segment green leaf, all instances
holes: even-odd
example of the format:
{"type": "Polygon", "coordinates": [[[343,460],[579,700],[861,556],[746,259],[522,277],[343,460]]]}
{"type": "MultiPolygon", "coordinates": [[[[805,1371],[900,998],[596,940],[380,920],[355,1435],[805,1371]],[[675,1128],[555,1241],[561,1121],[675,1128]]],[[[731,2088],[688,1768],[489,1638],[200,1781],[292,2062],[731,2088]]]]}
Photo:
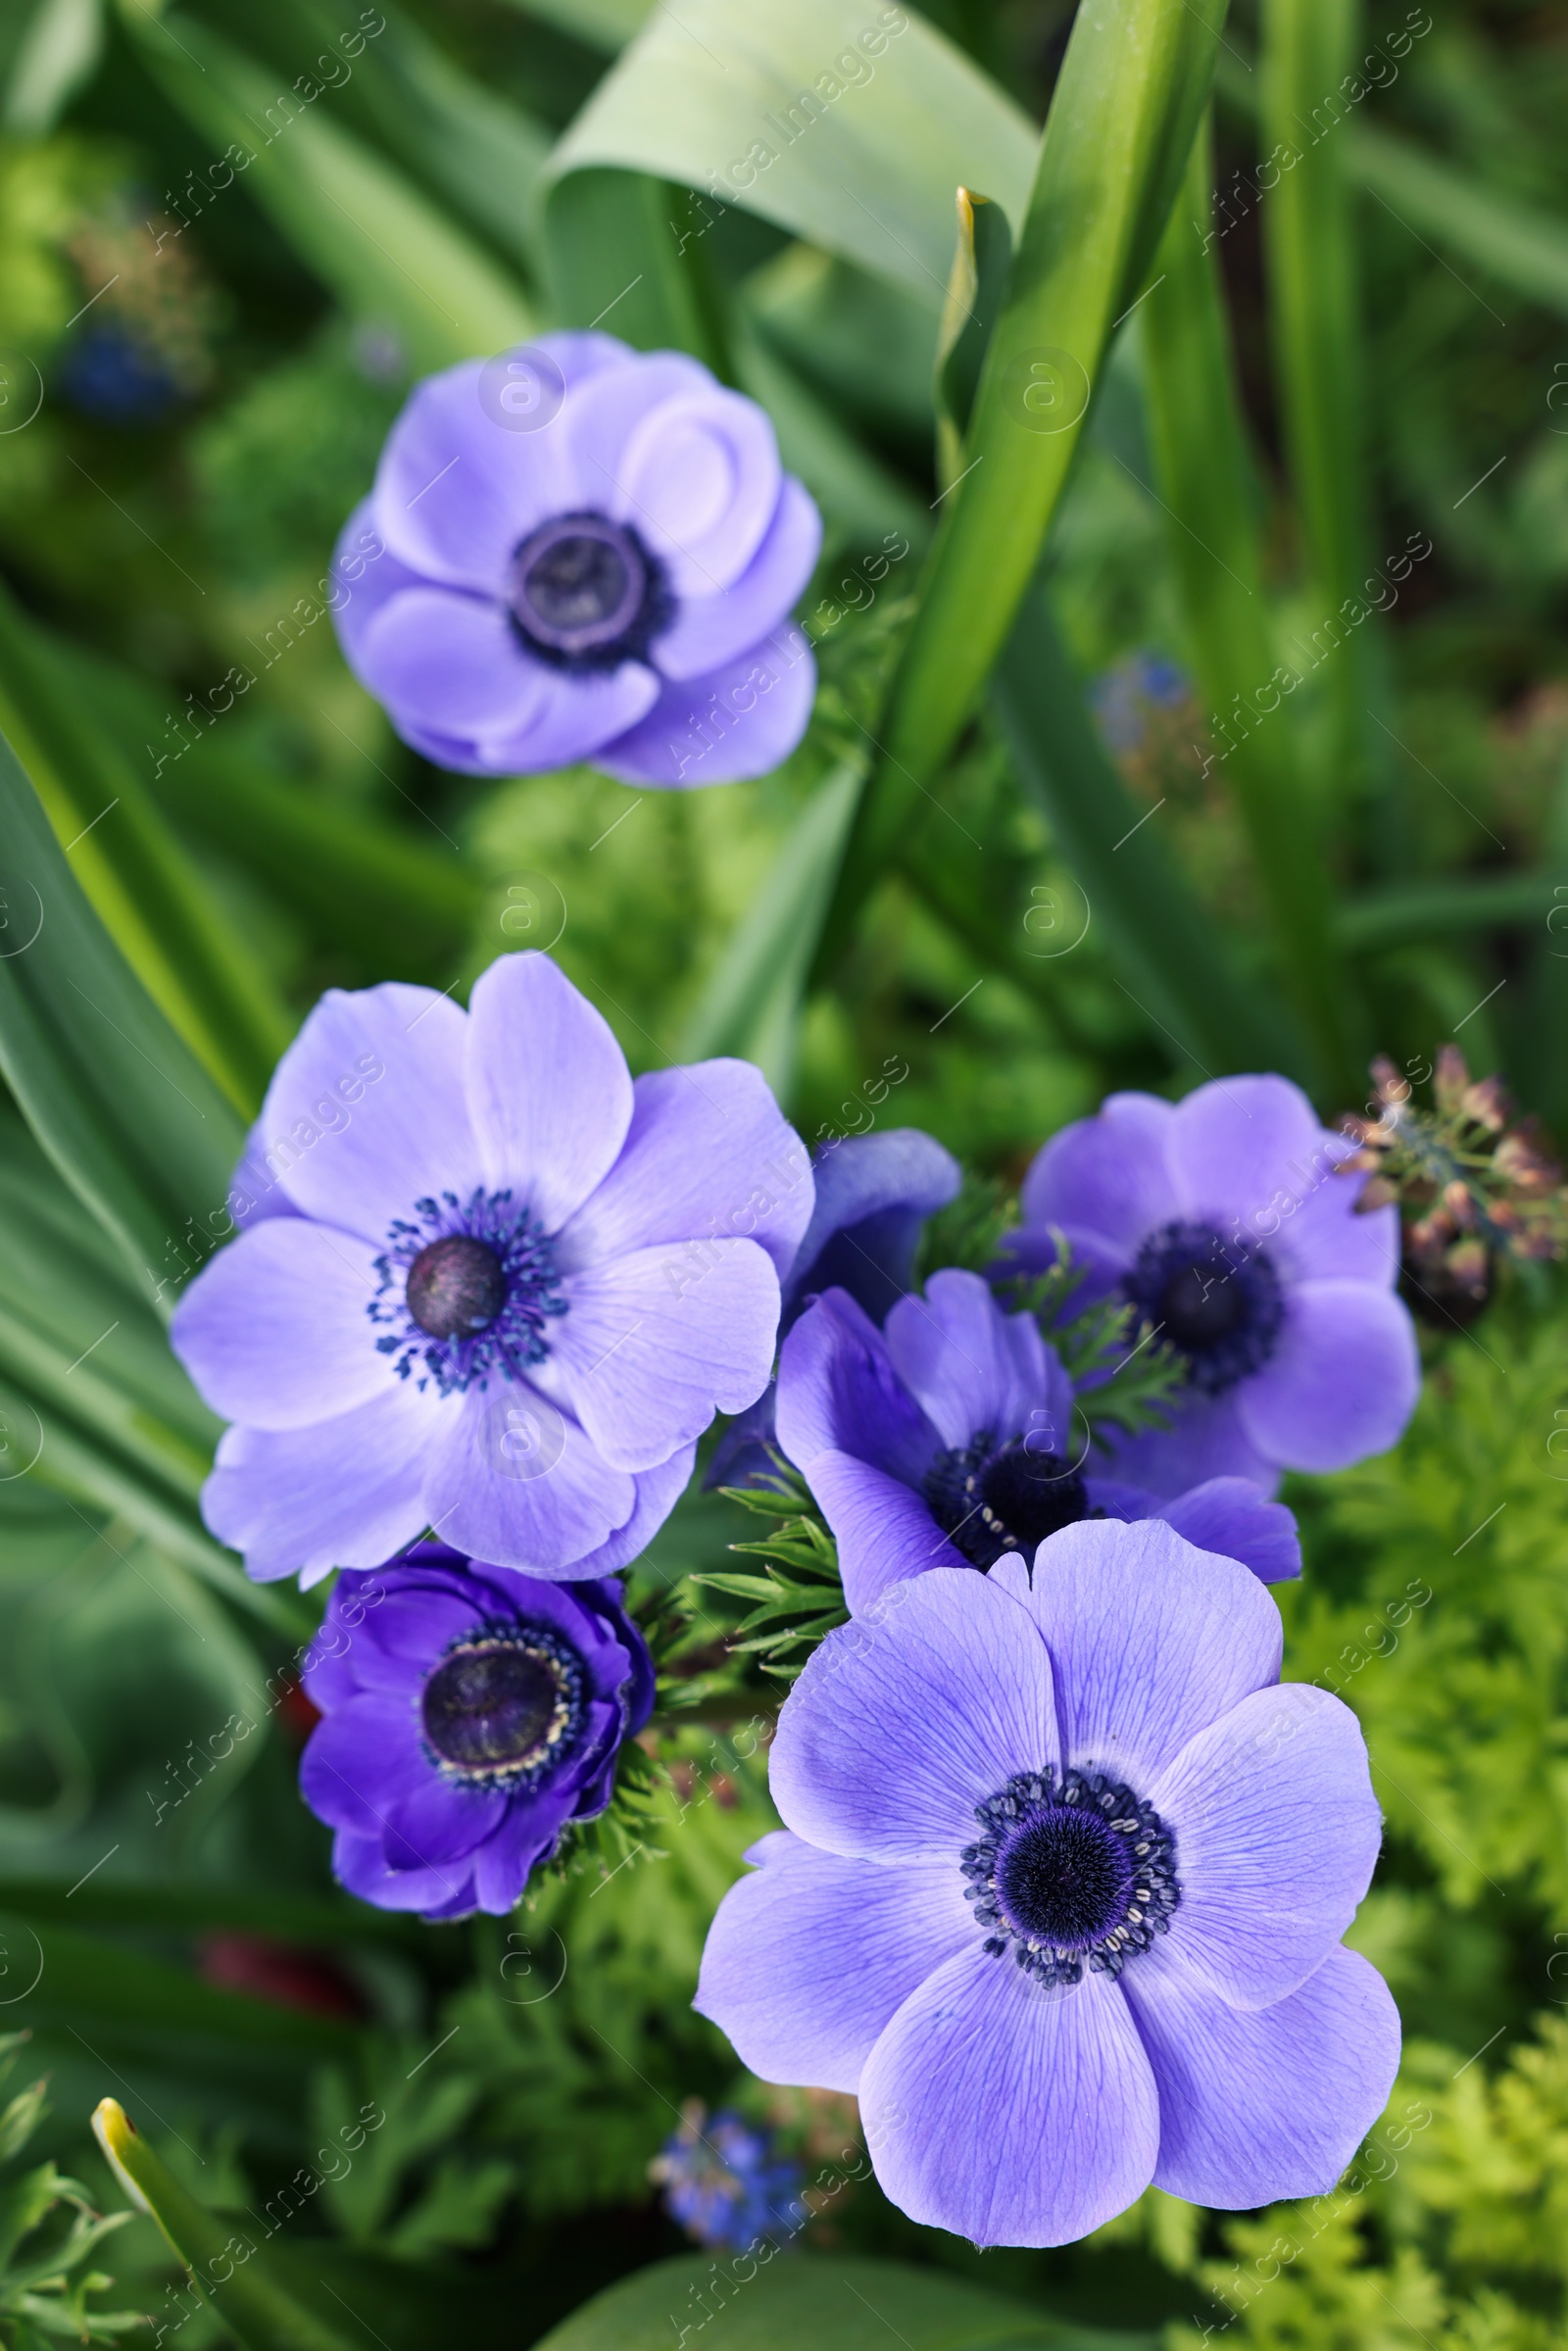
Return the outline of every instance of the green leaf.
{"type": "Polygon", "coordinates": [[[1435,238],[1540,306],[1568,316],[1568,230],[1560,219],[1530,209],[1478,183],[1472,175],[1377,125],[1358,122],[1348,126],[1351,167],[1367,189],[1408,226],[1435,238]]]}
{"type": "Polygon", "coordinates": [[[901,533],[920,549],[930,538],[931,518],[924,499],[913,496],[906,483],[858,440],[823,398],[754,325],[743,307],[731,316],[728,337],[739,386],[767,410],[775,428],[784,465],[802,479],[823,512],[826,522],[854,546],[878,547],[888,533],[901,533]]]}
{"type": "Polygon", "coordinates": [[[174,2253],[199,2283],[205,2297],[247,2351],[359,2351],[361,2337],[349,2312],[342,2327],[316,2316],[279,2278],[266,2244],[236,2258],[236,2252],[259,2231],[241,2223],[237,2230],[202,2206],[178,2184],[114,2098],[104,2098],[93,2115],[93,2128],[120,2184],[136,2209],[152,2216],[174,2253]]]}
{"type": "MultiPolygon", "coordinates": [[[[1055,89],[1005,303],[988,351],[964,455],[966,470],[945,503],[919,607],[895,682],[881,739],[886,748],[861,806],[826,928],[822,964],[842,954],[858,906],[892,856],[919,792],[947,759],[1006,642],[1061,494],[1113,330],[1134,299],[1161,229],[1206,98],[1224,0],[1112,0],[1104,7],[1079,12],[1055,89]]],[[[1006,202],[1007,188],[984,169],[965,179],[1006,202]]]]}
{"type": "Polygon", "coordinates": [[[1339,907],[1335,927],[1345,948],[1364,954],[1416,941],[1450,938],[1453,934],[1500,929],[1528,929],[1554,938],[1560,929],[1548,930],[1551,916],[1563,906],[1552,872],[1506,872],[1466,875],[1397,885],[1354,898],[1339,907]]]}
{"type": "Polygon", "coordinates": [[[354,316],[393,325],[418,371],[526,341],[536,321],[521,287],[400,171],[321,111],[314,112],[246,55],[185,14],[158,16],[129,0],[122,0],[122,15],[155,80],[272,220],[299,256],[354,316]]]}
{"type": "Polygon", "coordinates": [[[250,955],[169,832],[135,768],[76,662],[21,615],[9,595],[0,589],[0,724],[20,755],[95,910],[153,999],[242,1113],[254,1115],[276,1060],[296,1025],[257,960],[250,955]]]}
{"type": "Polygon", "coordinates": [[[945,490],[956,482],[962,469],[962,449],[987,350],[1004,303],[1011,258],[1011,235],[1005,213],[988,198],[960,187],[956,193],[958,233],[938,340],[935,375],[935,401],[938,422],[938,471],[945,490]]]}
{"type": "Polygon", "coordinates": [[[606,329],[642,351],[676,348],[690,352],[721,377],[730,375],[717,295],[707,265],[703,232],[711,214],[690,214],[691,195],[645,173],[620,170],[586,170],[554,184],[545,209],[545,244],[556,308],[564,324],[585,327],[603,322],[606,329]]]}
{"type": "Polygon", "coordinates": [[[1257,493],[1245,431],[1216,256],[1201,241],[1210,214],[1211,155],[1206,127],[1195,142],[1187,181],[1156,257],[1157,279],[1142,306],[1150,428],[1160,501],[1171,520],[1170,547],[1203,693],[1216,719],[1214,753],[1239,804],[1266,899],[1283,976],[1313,1049],[1319,1094],[1327,1102],[1354,1098],[1366,1057],[1365,1043],[1352,1023],[1334,938],[1327,847],[1300,771],[1295,710],[1282,700],[1294,672],[1276,665],[1256,522],[1257,493]]]}
{"type": "Polygon", "coordinates": [[[921,17],[902,10],[903,29],[886,32],[852,0],[790,0],[790,6],[760,10],[748,0],[692,0],[675,15],[658,8],[564,135],[547,170],[557,183],[574,172],[608,165],[675,181],[767,219],[799,237],[906,285],[933,311],[941,305],[952,256],[954,192],[958,185],[982,186],[1021,220],[1034,160],[1035,133],[1021,111],[921,17]],[[870,51],[861,35],[883,42],[870,51]]]}
{"type": "Polygon", "coordinates": [[[701,2327],[705,2351],[880,2351],[896,2340],[911,2351],[1156,2351],[1157,2335],[1107,2332],[1055,2320],[935,2269],[882,2261],[770,2253],[765,2247],[760,2256],[733,2255],[716,2264],[707,2257],[681,2256],[638,2272],[603,2292],[543,2338],[535,2351],[665,2351],[701,2327]]]}
{"type": "MultiPolygon", "coordinates": [[[[1568,316],[1568,230],[1559,219],[1518,202],[1479,181],[1472,173],[1376,123],[1357,119],[1344,123],[1336,134],[1348,140],[1350,170],[1361,185],[1405,226],[1421,237],[1429,236],[1540,306],[1568,316]]],[[[1215,78],[1223,102],[1242,116],[1255,116],[1258,104],[1254,77],[1238,59],[1221,57],[1215,78]]]]}
{"type": "Polygon", "coordinates": [[[689,1061],[729,1053],[756,1061],[781,1097],[789,1093],[803,993],[863,770],[845,761],[819,783],[770,865],[756,900],[729,938],[681,1040],[680,1058],[689,1061]]]}
{"type": "Polygon", "coordinates": [[[1025,792],[1041,809],[1089,900],[1090,918],[1102,924],[1120,965],[1135,985],[1115,984],[1200,1073],[1296,1065],[1299,1056],[1287,1025],[1264,992],[1243,981],[1211,918],[1200,907],[1179,865],[1127,789],[1099,739],[1079,681],[1068,661],[1044,585],[1034,586],[1020,611],[993,686],[993,705],[1013,751],[1025,792]]]}
{"type": "MultiPolygon", "coordinates": [[[[1362,337],[1358,314],[1357,226],[1352,156],[1338,123],[1348,105],[1338,93],[1353,73],[1364,35],[1359,0],[1265,0],[1260,19],[1260,136],[1265,149],[1298,158],[1279,177],[1262,212],[1274,374],[1291,477],[1317,594],[1327,612],[1339,613],[1367,576],[1369,524],[1362,337]]],[[[1375,614],[1339,646],[1323,681],[1334,727],[1330,773],[1343,801],[1356,797],[1387,762],[1367,715],[1377,669],[1375,614]]]]}
{"type": "MultiPolygon", "coordinates": [[[[379,975],[449,978],[484,903],[481,879],[432,822],[417,831],[272,773],[243,720],[235,727],[214,727],[180,753],[156,759],[150,790],[184,832],[210,844],[258,877],[286,904],[304,913],[323,937],[350,949],[379,975]]],[[[129,670],[55,637],[50,643],[112,729],[129,742],[167,740],[165,699],[129,670]]]]}
{"type": "Polygon", "coordinates": [[[658,0],[511,0],[511,4],[521,12],[552,24],[587,45],[612,55],[632,39],[656,8],[658,0]]]}
{"type": "Polygon", "coordinates": [[[342,119],[422,185],[438,205],[455,212],[531,275],[538,266],[532,223],[532,186],[548,156],[555,134],[512,100],[494,93],[465,72],[403,12],[388,4],[374,10],[382,28],[368,36],[358,0],[275,0],[266,12],[249,9],[242,0],[196,0],[202,15],[241,41],[253,42],[284,75],[283,87],[318,52],[353,60],[348,76],[332,83],[330,104],[342,119]]]}
{"type": "Polygon", "coordinates": [[[0,834],[5,871],[0,955],[0,1070],[46,1154],[122,1252],[154,1303],[160,1297],[158,1266],[191,1221],[225,1216],[230,1177],[243,1144],[243,1129],[227,1100],[155,1005],[87,904],[15,753],[0,739],[0,834]]]}

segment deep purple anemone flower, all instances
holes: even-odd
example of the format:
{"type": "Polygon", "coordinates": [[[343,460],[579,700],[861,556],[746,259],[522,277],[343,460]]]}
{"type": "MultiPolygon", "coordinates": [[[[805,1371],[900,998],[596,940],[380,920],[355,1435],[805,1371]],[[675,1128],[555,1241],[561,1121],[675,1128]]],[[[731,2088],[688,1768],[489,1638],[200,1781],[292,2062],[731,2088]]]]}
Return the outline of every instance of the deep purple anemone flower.
{"type": "Polygon", "coordinates": [[[338,554],[355,585],[336,616],[346,660],[409,744],[446,767],[511,774],[591,760],[612,774],[647,785],[686,788],[759,776],[777,766],[803,736],[814,695],[814,665],[805,637],[789,616],[815,563],[822,527],[809,494],[782,469],[773,428],[763,410],[679,352],[640,354],[607,334],[556,333],[499,361],[463,363],[418,384],[391,431],[370,496],[348,520],[338,554]],[[368,568],[352,559],[369,530],[386,552],[368,568]]]}
{"type": "MultiPolygon", "coordinates": [[[[934,1138],[912,1128],[848,1138],[819,1150],[813,1159],[815,1199],[811,1219],[781,1289],[780,1342],[812,1297],[831,1286],[844,1290],[878,1324],[910,1286],[916,1250],[926,1218],[956,1197],[962,1181],[959,1165],[934,1138]]],[[[710,1487],[747,1485],[777,1473],[768,1449],[776,1443],[774,1395],[769,1391],[730,1425],[716,1448],[705,1482],[710,1487]]]]}
{"type": "Polygon", "coordinates": [[[369,1903],[442,1919],[513,1909],[534,1865],[553,1852],[566,1824],[601,1814],[610,1802],[619,1745],[648,1720],[654,1699],[654,1672],[643,1637],[624,1610],[613,1579],[553,1584],[467,1559],[440,1543],[422,1543],[386,1567],[338,1579],[301,1680],[322,1716],[301,1757],[301,1790],[314,1813],[334,1830],[333,1872],[347,1889],[369,1903]]]}
{"type": "Polygon", "coordinates": [[[1316,1686],[1278,1686],[1282,1624],[1268,1590],[1236,1563],[1200,1552],[1159,1522],[1070,1526],[1025,1560],[1006,1558],[986,1577],[941,1569],[891,1589],[869,1613],[827,1637],[785,1702],[770,1758],[770,1788],[786,1827],[751,1849],[757,1871],[728,1891],[709,1935],[696,2001],[762,2080],[855,2092],[882,2188],[910,2217],[984,2244],[1052,2245],[1082,2237],[1130,2204],[1150,2182],[1199,2204],[1235,2210],[1329,2189],[1383,2107],[1398,2062],[1398,2017],[1377,1972],[1341,1942],[1374,1868],[1381,1829],[1360,1731],[1348,1707],[1316,1686]]]}
{"type": "Polygon", "coordinates": [[[691,1474],[696,1440],[717,1410],[742,1410],[766,1384],[774,1353],[780,1283],[811,1212],[810,1163],[756,1068],[730,1059],[631,1077],[609,1026],[546,955],[502,956],[475,982],[468,1013],[431,990],[397,984],[324,997],[278,1066],[240,1172],[265,1170],[295,1212],[255,1214],[190,1286],[173,1319],[172,1342],[207,1402],[230,1421],[203,1497],[208,1524],[260,1580],[373,1565],[429,1529],[471,1555],[540,1576],[584,1579],[626,1565],[668,1514],[691,1474]]]}
{"type": "Polygon", "coordinates": [[[1039,1153],[1022,1186],[1023,1226],[1008,1238],[1012,1260],[1031,1270],[1053,1263],[1058,1230],[1086,1274],[1083,1300],[1119,1291],[1187,1360],[1189,1378],[1170,1430],[1127,1438],[1117,1445],[1117,1469],[1142,1486],[1168,1494],[1221,1474],[1245,1475],[1271,1492],[1282,1468],[1320,1472],[1341,1468],[1395,1444],[1414,1407],[1420,1381],[1411,1318],[1394,1292],[1399,1264],[1399,1219],[1393,1205],[1358,1213],[1362,1180],[1334,1172],[1355,1146],[1322,1127],[1300,1090],[1278,1076],[1240,1076],[1203,1085],[1176,1105],[1136,1092],[1109,1096],[1099,1114],[1064,1128],[1039,1153]]]}
{"type": "Polygon", "coordinates": [[[981,1276],[952,1268],[933,1275],[923,1296],[906,1295],[893,1306],[882,1334],[844,1290],[828,1290],[798,1321],[784,1344],[776,1391],[779,1445],[803,1473],[837,1539],[846,1598],[853,1613],[867,1608],[890,1585],[936,1568],[991,1568],[1007,1555],[1031,1558],[1039,1543],[1064,1527],[1095,1516],[1123,1521],[1162,1518],[1198,1547],[1241,1561],[1267,1582],[1299,1574],[1299,1545],[1293,1515],[1243,1478],[1214,1478],[1167,1501],[1099,1472],[1090,1457],[1088,1430],[1058,1359],[1027,1312],[1004,1313],[981,1276]]]}

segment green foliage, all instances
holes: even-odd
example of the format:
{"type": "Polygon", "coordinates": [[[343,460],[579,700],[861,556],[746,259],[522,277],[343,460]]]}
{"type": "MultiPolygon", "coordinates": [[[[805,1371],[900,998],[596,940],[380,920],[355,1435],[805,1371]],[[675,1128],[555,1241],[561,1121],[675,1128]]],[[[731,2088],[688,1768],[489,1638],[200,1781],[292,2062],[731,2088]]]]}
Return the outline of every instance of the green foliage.
{"type": "Polygon", "coordinates": [[[1562,1324],[1554,1319],[1531,1328],[1516,1306],[1449,1343],[1433,1365],[1410,1431],[1396,1451],[1336,1477],[1304,1497],[1328,1569],[1285,1594],[1291,1674],[1340,1691],[1365,1726],[1377,1788],[1395,1838],[1417,1853],[1449,1903],[1466,1908],[1497,1886],[1561,1915],[1568,1906],[1568,1790],[1558,1758],[1568,1681],[1568,1622],[1563,1609],[1564,1477],[1568,1474],[1562,1324]]]}
{"type": "MultiPolygon", "coordinates": [[[[0,2340],[11,2351],[41,2351],[50,2341],[112,2342],[143,2324],[137,2312],[108,2311],[88,2302],[114,2284],[111,2277],[83,2266],[106,2238],[125,2224],[126,2214],[98,2217],[81,2183],[61,2174],[51,2160],[18,2176],[14,2165],[47,2112],[45,2080],[14,2095],[0,2112],[0,2340]]],[[[0,2083],[11,2074],[29,2035],[24,2032],[0,2035],[0,2083]]]]}
{"type": "Polygon", "coordinates": [[[764,1671],[786,1681],[797,1677],[816,1644],[847,1617],[835,1542],[804,1482],[780,1454],[773,1454],[777,1474],[756,1486],[723,1490],[728,1500],[776,1522],[766,1537],[731,1544],[732,1549],[763,1558],[763,1574],[710,1573],[693,1579],[699,1587],[756,1603],[728,1637],[727,1648],[738,1656],[755,1655],[764,1671]]]}

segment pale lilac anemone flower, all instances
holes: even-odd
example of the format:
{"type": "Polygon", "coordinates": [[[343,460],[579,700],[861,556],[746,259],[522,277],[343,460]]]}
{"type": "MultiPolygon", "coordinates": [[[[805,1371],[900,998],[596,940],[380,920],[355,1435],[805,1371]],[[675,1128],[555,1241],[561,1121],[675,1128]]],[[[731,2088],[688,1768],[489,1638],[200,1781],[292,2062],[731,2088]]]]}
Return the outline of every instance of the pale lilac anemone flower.
{"type": "Polygon", "coordinates": [[[427,1529],[468,1556],[548,1578],[601,1578],[639,1555],[690,1478],[697,1439],[715,1415],[749,1405],[766,1385],[775,1348],[780,1288],[813,1204],[809,1160],[756,1067],[730,1059],[632,1077],[608,1024],[544,955],[502,956],[475,983],[468,1012],[429,989],[396,984],[323,998],[278,1066],[241,1169],[272,1178],[262,1208],[192,1283],[173,1319],[172,1340],[206,1401],[230,1422],[203,1495],[207,1523],[260,1580],[378,1564],[427,1529]]]}
{"type": "Polygon", "coordinates": [[[466,361],[419,383],[391,430],[370,495],[346,523],[337,558],[350,591],[335,617],[346,660],[409,744],[439,763],[464,771],[514,774],[588,760],[628,781],[679,789],[760,776],[779,765],[803,736],[814,694],[814,661],[791,615],[820,550],[821,520],[806,489],[782,469],[773,428],[764,411],[680,352],[641,354],[604,333],[552,334],[500,362],[466,361]],[[385,552],[367,564],[363,550],[373,539],[385,552]]]}
{"type": "Polygon", "coordinates": [[[1151,2182],[1191,2202],[1237,2210],[1330,2189],[1384,2106],[1397,2066],[1400,2031],[1393,1999],[1372,1966],[1341,1942],[1370,1879],[1382,1833],[1360,1730],[1345,1704],[1316,1686],[1278,1686],[1283,1627],[1272,1596],[1252,1574],[1152,1522],[1074,1525],[985,1575],[942,1568],[901,1584],[821,1644],[784,1704],[770,1758],[770,1792],[786,1825],[748,1854],[758,1867],[724,1896],[704,1953],[697,2002],[760,2079],[856,2094],[878,2181],[908,2216],[983,2244],[1056,2245],[1083,2236],[1131,2204],[1151,2182]]]}
{"type": "Polygon", "coordinates": [[[1396,1294],[1400,1234],[1396,1208],[1357,1209],[1365,1178],[1336,1172],[1354,1145],[1322,1127],[1304,1094],[1280,1076],[1236,1076],[1203,1085],[1177,1104],[1135,1092],[1109,1096],[1099,1113],[1063,1129],[1039,1153],[1021,1187],[1022,1226],[1008,1236],[1009,1271],[1051,1265],[1060,1233],[1086,1278],[1074,1301],[1120,1293],[1186,1361],[1190,1385],[1175,1398],[1172,1426],[1118,1441],[1117,1474],[1166,1495],[1218,1476],[1243,1475],[1271,1492],[1284,1468],[1326,1473],[1390,1447],[1403,1431],[1419,1393],[1419,1364],[1411,1317],[1396,1294]]]}

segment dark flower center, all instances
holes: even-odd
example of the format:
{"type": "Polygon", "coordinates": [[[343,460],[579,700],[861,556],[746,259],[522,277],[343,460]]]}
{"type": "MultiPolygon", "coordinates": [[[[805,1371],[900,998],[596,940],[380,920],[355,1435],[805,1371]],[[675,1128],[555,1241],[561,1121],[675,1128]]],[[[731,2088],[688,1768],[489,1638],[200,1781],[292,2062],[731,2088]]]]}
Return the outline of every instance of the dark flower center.
{"type": "Polygon", "coordinates": [[[604,669],[629,658],[645,658],[651,638],[672,617],[673,608],[661,566],[632,529],[591,513],[562,514],[534,530],[516,549],[511,569],[510,602],[514,622],[531,652],[555,666],[604,669]]]}
{"type": "Polygon", "coordinates": [[[451,1193],[414,1202],[419,1223],[397,1219],[376,1266],[381,1286],[367,1307],[371,1322],[390,1327],[374,1342],[378,1350],[394,1358],[398,1375],[422,1387],[433,1378],[441,1395],[487,1387],[492,1375],[514,1382],[550,1352],[545,1335],[551,1321],[567,1311],[551,1241],[528,1210],[515,1208],[510,1192],[474,1192],[465,1203],[451,1193]]]}
{"type": "Polygon", "coordinates": [[[1069,1768],[1061,1773],[1020,1775],[975,1810],[983,1836],[960,1856],[977,1922],[989,1930],[985,1950],[999,1957],[1010,1948],[1017,1964],[1046,1985],[1077,1984],[1085,1967],[1116,1977],[1134,1952],[1150,1948],[1154,1935],[1165,1933],[1180,1899],[1173,1838],[1152,1807],[1123,1784],[1069,1768]]]}
{"type": "Polygon", "coordinates": [[[1172,1222],[1147,1236],[1123,1284],[1124,1294],[1170,1347],[1187,1357],[1192,1384],[1206,1395],[1218,1395],[1259,1370],[1273,1353],[1284,1319],[1284,1298],[1277,1274],[1265,1251],[1197,1223],[1172,1222]]]}
{"type": "Polygon", "coordinates": [[[1092,1514],[1083,1480],[1074,1466],[1030,1439],[1017,1439],[999,1445],[983,1430],[969,1446],[940,1453],[925,1476],[923,1492],[934,1517],[965,1560],[985,1571],[1007,1552],[1016,1551],[1031,1559],[1040,1541],[1092,1514]]]}
{"type": "Polygon", "coordinates": [[[506,1301],[507,1282],[499,1257],[486,1244],[464,1234],[451,1234],[419,1249],[407,1275],[406,1299],[410,1314],[422,1331],[438,1340],[470,1336],[490,1326],[506,1301]]]}
{"type": "Polygon", "coordinates": [[[425,1737],[440,1761],[465,1780],[491,1785],[535,1777],[569,1744],[581,1719],[582,1672],[573,1651],[543,1628],[528,1628],[515,1635],[482,1636],[456,1645],[429,1676],[422,1694],[421,1713],[425,1737]]]}

